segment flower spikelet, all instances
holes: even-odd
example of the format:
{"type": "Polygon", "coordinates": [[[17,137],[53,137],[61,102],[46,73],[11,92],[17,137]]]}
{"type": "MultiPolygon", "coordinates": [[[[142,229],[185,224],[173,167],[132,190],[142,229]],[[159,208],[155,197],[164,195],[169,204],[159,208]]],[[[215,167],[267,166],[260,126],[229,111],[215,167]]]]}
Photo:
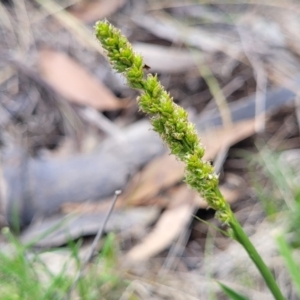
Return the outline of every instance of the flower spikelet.
{"type": "Polygon", "coordinates": [[[154,131],[158,133],[164,141],[169,147],[172,154],[185,163],[186,167],[185,180],[190,186],[201,194],[206,200],[209,206],[216,210],[216,216],[222,223],[229,223],[232,217],[232,213],[228,204],[224,199],[218,188],[218,178],[215,174],[213,168],[209,162],[203,160],[205,150],[201,143],[193,124],[188,121],[188,116],[186,111],[173,102],[172,98],[159,82],[157,75],[144,75],[144,65],[142,57],[134,52],[131,45],[121,32],[106,21],[98,21],[95,26],[95,30],[96,36],[101,43],[114,69],[118,72],[123,74],[127,80],[129,86],[141,91],[141,95],[138,99],[138,103],[141,110],[150,116],[154,131]]]}

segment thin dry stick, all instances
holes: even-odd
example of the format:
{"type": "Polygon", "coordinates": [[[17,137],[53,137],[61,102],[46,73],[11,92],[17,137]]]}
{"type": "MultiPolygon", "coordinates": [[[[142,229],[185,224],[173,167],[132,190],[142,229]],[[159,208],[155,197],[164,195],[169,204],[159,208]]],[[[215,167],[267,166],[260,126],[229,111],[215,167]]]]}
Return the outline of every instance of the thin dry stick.
{"type": "Polygon", "coordinates": [[[69,296],[71,292],[77,284],[79,280],[82,276],[84,271],[88,264],[92,259],[94,253],[98,243],[102,236],[107,223],[112,212],[119,195],[121,194],[121,190],[116,190],[115,193],[113,200],[109,209],[106,215],[101,227],[99,229],[95,238],[85,259],[82,264],[80,269],[75,278],[74,281],[69,290],[66,297],[68,297],[69,296]]]}
{"type": "Polygon", "coordinates": [[[108,211],[103,222],[102,227],[100,227],[94,240],[89,252],[83,265],[83,268],[86,267],[84,266],[90,262],[93,255],[96,247],[99,241],[102,236],[108,220],[112,212],[118,197],[121,193],[120,189],[115,192],[114,198],[108,211]]]}

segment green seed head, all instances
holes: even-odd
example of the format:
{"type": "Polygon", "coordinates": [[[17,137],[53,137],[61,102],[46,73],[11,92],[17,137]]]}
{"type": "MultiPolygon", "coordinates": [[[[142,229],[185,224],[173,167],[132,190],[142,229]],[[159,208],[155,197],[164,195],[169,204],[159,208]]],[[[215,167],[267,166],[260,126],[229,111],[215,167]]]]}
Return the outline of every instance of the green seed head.
{"type": "Polygon", "coordinates": [[[216,216],[222,223],[229,223],[232,218],[232,212],[218,189],[218,177],[214,174],[214,170],[210,163],[203,160],[205,150],[201,144],[198,136],[193,124],[188,121],[188,116],[186,111],[174,103],[172,98],[168,92],[163,88],[158,79],[157,75],[149,75],[145,77],[144,72],[144,65],[142,57],[134,52],[131,45],[121,32],[106,21],[98,21],[95,26],[95,32],[96,36],[101,43],[114,69],[125,76],[129,85],[133,88],[141,91],[141,95],[138,99],[138,103],[141,110],[150,116],[154,131],[158,133],[164,141],[169,147],[172,154],[185,163],[186,167],[185,180],[190,186],[201,194],[206,200],[209,206],[217,211],[216,216]]]}

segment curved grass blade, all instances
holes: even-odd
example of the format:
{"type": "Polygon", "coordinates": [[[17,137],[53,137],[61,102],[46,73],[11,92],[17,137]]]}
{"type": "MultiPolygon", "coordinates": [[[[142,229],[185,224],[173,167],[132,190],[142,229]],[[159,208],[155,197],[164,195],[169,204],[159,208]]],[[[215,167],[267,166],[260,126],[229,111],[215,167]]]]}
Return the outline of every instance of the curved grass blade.
{"type": "Polygon", "coordinates": [[[237,300],[248,300],[250,299],[245,296],[241,294],[229,287],[224,284],[223,284],[219,282],[218,283],[223,291],[230,299],[237,300]]]}
{"type": "Polygon", "coordinates": [[[297,295],[298,295],[300,299],[300,277],[299,264],[297,264],[292,255],[292,250],[291,248],[286,241],[283,235],[279,234],[276,238],[277,245],[279,249],[280,253],[284,260],[290,276],[294,284],[297,291],[297,295]]]}

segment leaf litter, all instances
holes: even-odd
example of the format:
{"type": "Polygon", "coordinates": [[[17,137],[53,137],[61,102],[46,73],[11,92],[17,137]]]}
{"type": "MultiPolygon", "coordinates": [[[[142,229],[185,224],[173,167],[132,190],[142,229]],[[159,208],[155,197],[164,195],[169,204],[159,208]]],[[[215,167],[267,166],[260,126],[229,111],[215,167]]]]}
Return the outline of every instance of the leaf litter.
{"type": "Polygon", "coordinates": [[[39,60],[38,62],[41,73],[44,79],[58,92],[68,100],[76,103],[93,107],[99,110],[114,110],[122,108],[122,102],[106,87],[79,64],[68,56],[66,54],[47,49],[42,49],[39,53],[39,60]]]}

